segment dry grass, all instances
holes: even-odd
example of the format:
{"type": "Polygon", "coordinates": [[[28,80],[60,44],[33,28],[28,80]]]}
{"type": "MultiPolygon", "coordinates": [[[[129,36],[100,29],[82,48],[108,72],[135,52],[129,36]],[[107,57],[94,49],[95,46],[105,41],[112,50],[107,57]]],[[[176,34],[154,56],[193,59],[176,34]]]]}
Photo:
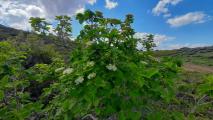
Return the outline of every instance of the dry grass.
{"type": "Polygon", "coordinates": [[[191,63],[187,63],[185,64],[184,65],[184,70],[190,72],[206,73],[213,73],[213,67],[206,66],[200,65],[196,65],[191,63]]]}

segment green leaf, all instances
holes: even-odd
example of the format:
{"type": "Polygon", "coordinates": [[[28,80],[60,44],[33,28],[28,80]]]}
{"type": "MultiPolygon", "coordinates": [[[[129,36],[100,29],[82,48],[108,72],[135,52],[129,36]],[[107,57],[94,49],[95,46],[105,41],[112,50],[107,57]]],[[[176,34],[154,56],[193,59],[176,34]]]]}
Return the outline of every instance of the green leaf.
{"type": "Polygon", "coordinates": [[[122,111],[120,111],[118,116],[118,120],[126,120],[126,116],[124,112],[122,111]]]}
{"type": "Polygon", "coordinates": [[[4,96],[4,91],[0,90],[0,101],[3,100],[4,96]]]}
{"type": "Polygon", "coordinates": [[[179,112],[173,112],[172,115],[173,119],[176,120],[184,120],[184,118],[185,118],[183,113],[179,112]]]}
{"type": "Polygon", "coordinates": [[[158,69],[152,68],[153,69],[149,69],[145,71],[144,77],[150,78],[159,73],[159,70],[158,69]]]}
{"type": "Polygon", "coordinates": [[[149,114],[147,118],[147,120],[164,120],[162,115],[164,115],[159,112],[154,112],[156,113],[149,114]]]}

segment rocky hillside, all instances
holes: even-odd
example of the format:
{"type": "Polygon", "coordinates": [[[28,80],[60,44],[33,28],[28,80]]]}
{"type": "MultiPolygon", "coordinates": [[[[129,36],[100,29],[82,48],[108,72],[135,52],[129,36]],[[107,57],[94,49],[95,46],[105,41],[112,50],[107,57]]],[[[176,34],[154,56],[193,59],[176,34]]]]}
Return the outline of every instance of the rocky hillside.
{"type": "Polygon", "coordinates": [[[67,40],[66,45],[54,35],[43,36],[29,32],[24,31],[11,28],[1,25],[0,26],[0,42],[5,41],[12,43],[16,49],[27,53],[28,55],[27,61],[26,64],[27,67],[30,67],[37,63],[50,63],[55,57],[56,56],[60,55],[61,56],[66,60],[68,60],[70,54],[69,53],[75,48],[75,44],[73,41],[69,40],[67,40]]]}
{"type": "MultiPolygon", "coordinates": [[[[18,30],[13,28],[7,27],[3,25],[0,24],[0,41],[10,40],[14,40],[18,42],[27,42],[30,40],[26,40],[29,38],[30,35],[32,37],[34,35],[34,37],[39,35],[34,34],[35,33],[27,32],[22,30],[18,30]],[[20,39],[22,40],[19,40],[20,39]]],[[[49,36],[42,37],[42,39],[40,36],[40,42],[44,43],[45,44],[52,44],[59,48],[61,50],[68,49],[69,51],[72,47],[73,49],[73,43],[71,40],[70,42],[68,41],[66,46],[68,47],[64,48],[63,43],[59,40],[57,40],[57,37],[53,35],[49,35],[49,36]]]]}

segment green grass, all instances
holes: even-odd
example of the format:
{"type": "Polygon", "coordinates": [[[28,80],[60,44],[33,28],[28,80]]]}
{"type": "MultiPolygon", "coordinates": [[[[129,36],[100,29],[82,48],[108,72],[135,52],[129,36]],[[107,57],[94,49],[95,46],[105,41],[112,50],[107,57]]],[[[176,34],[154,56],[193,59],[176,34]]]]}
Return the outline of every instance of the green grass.
{"type": "Polygon", "coordinates": [[[203,48],[191,48],[175,50],[167,50],[155,51],[154,55],[158,57],[167,56],[172,56],[181,58],[183,61],[184,62],[191,63],[199,65],[213,66],[213,49],[212,49],[213,47],[207,47],[203,48]]]}
{"type": "MultiPolygon", "coordinates": [[[[198,91],[199,86],[206,82],[205,76],[211,75],[213,74],[204,73],[194,72],[184,71],[184,69],[177,79],[176,88],[177,86],[176,99],[174,102],[175,103],[168,105],[171,106],[171,110],[174,109],[184,114],[187,118],[187,120],[212,120],[213,118],[213,103],[212,105],[213,99],[209,96],[205,94],[200,94],[198,91]]],[[[205,48],[198,48],[188,49],[170,50],[166,50],[156,51],[155,50],[154,55],[158,57],[165,57],[170,56],[177,57],[181,59],[182,59],[183,63],[191,63],[191,64],[207,66],[212,67],[213,65],[213,51],[212,47],[207,47],[205,48]]]]}
{"type": "Polygon", "coordinates": [[[206,94],[200,94],[198,91],[199,86],[206,82],[204,78],[210,74],[206,74],[194,72],[189,72],[183,71],[180,75],[179,81],[177,81],[177,86],[176,101],[179,101],[171,105],[172,106],[177,110],[185,115],[188,119],[197,120],[212,120],[213,118],[213,114],[212,110],[213,106],[212,101],[213,103],[213,99],[206,94]]]}

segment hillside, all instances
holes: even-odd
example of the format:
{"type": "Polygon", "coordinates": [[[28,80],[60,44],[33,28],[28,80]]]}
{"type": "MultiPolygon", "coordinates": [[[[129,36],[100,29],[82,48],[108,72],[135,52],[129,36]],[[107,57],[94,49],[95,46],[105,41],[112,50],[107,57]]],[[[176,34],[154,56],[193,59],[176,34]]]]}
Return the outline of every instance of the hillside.
{"type": "Polygon", "coordinates": [[[156,50],[155,55],[159,57],[162,56],[173,56],[181,58],[184,62],[196,64],[201,65],[209,66],[213,66],[213,46],[208,46],[210,47],[206,47],[190,48],[183,48],[175,50],[167,50],[157,51],[156,50]]]}
{"type": "MultiPolygon", "coordinates": [[[[33,37],[37,38],[37,41],[38,43],[34,43],[38,45],[38,46],[47,45],[53,46],[56,51],[61,53],[63,54],[69,52],[75,47],[75,43],[72,41],[67,41],[67,45],[65,46],[63,42],[56,37],[55,35],[51,34],[47,36],[43,37],[42,37],[31,32],[27,32],[25,31],[12,28],[8,27],[5,26],[0,24],[0,41],[9,41],[14,42],[14,43],[19,45],[21,44],[25,44],[30,43],[30,39],[33,39],[33,37]]],[[[35,40],[33,41],[35,42],[35,40]]]]}
{"type": "Polygon", "coordinates": [[[21,30],[18,30],[13,28],[7,27],[3,25],[0,24],[0,41],[6,40],[8,37],[14,37],[18,35],[20,33],[29,33],[21,30]]]}

